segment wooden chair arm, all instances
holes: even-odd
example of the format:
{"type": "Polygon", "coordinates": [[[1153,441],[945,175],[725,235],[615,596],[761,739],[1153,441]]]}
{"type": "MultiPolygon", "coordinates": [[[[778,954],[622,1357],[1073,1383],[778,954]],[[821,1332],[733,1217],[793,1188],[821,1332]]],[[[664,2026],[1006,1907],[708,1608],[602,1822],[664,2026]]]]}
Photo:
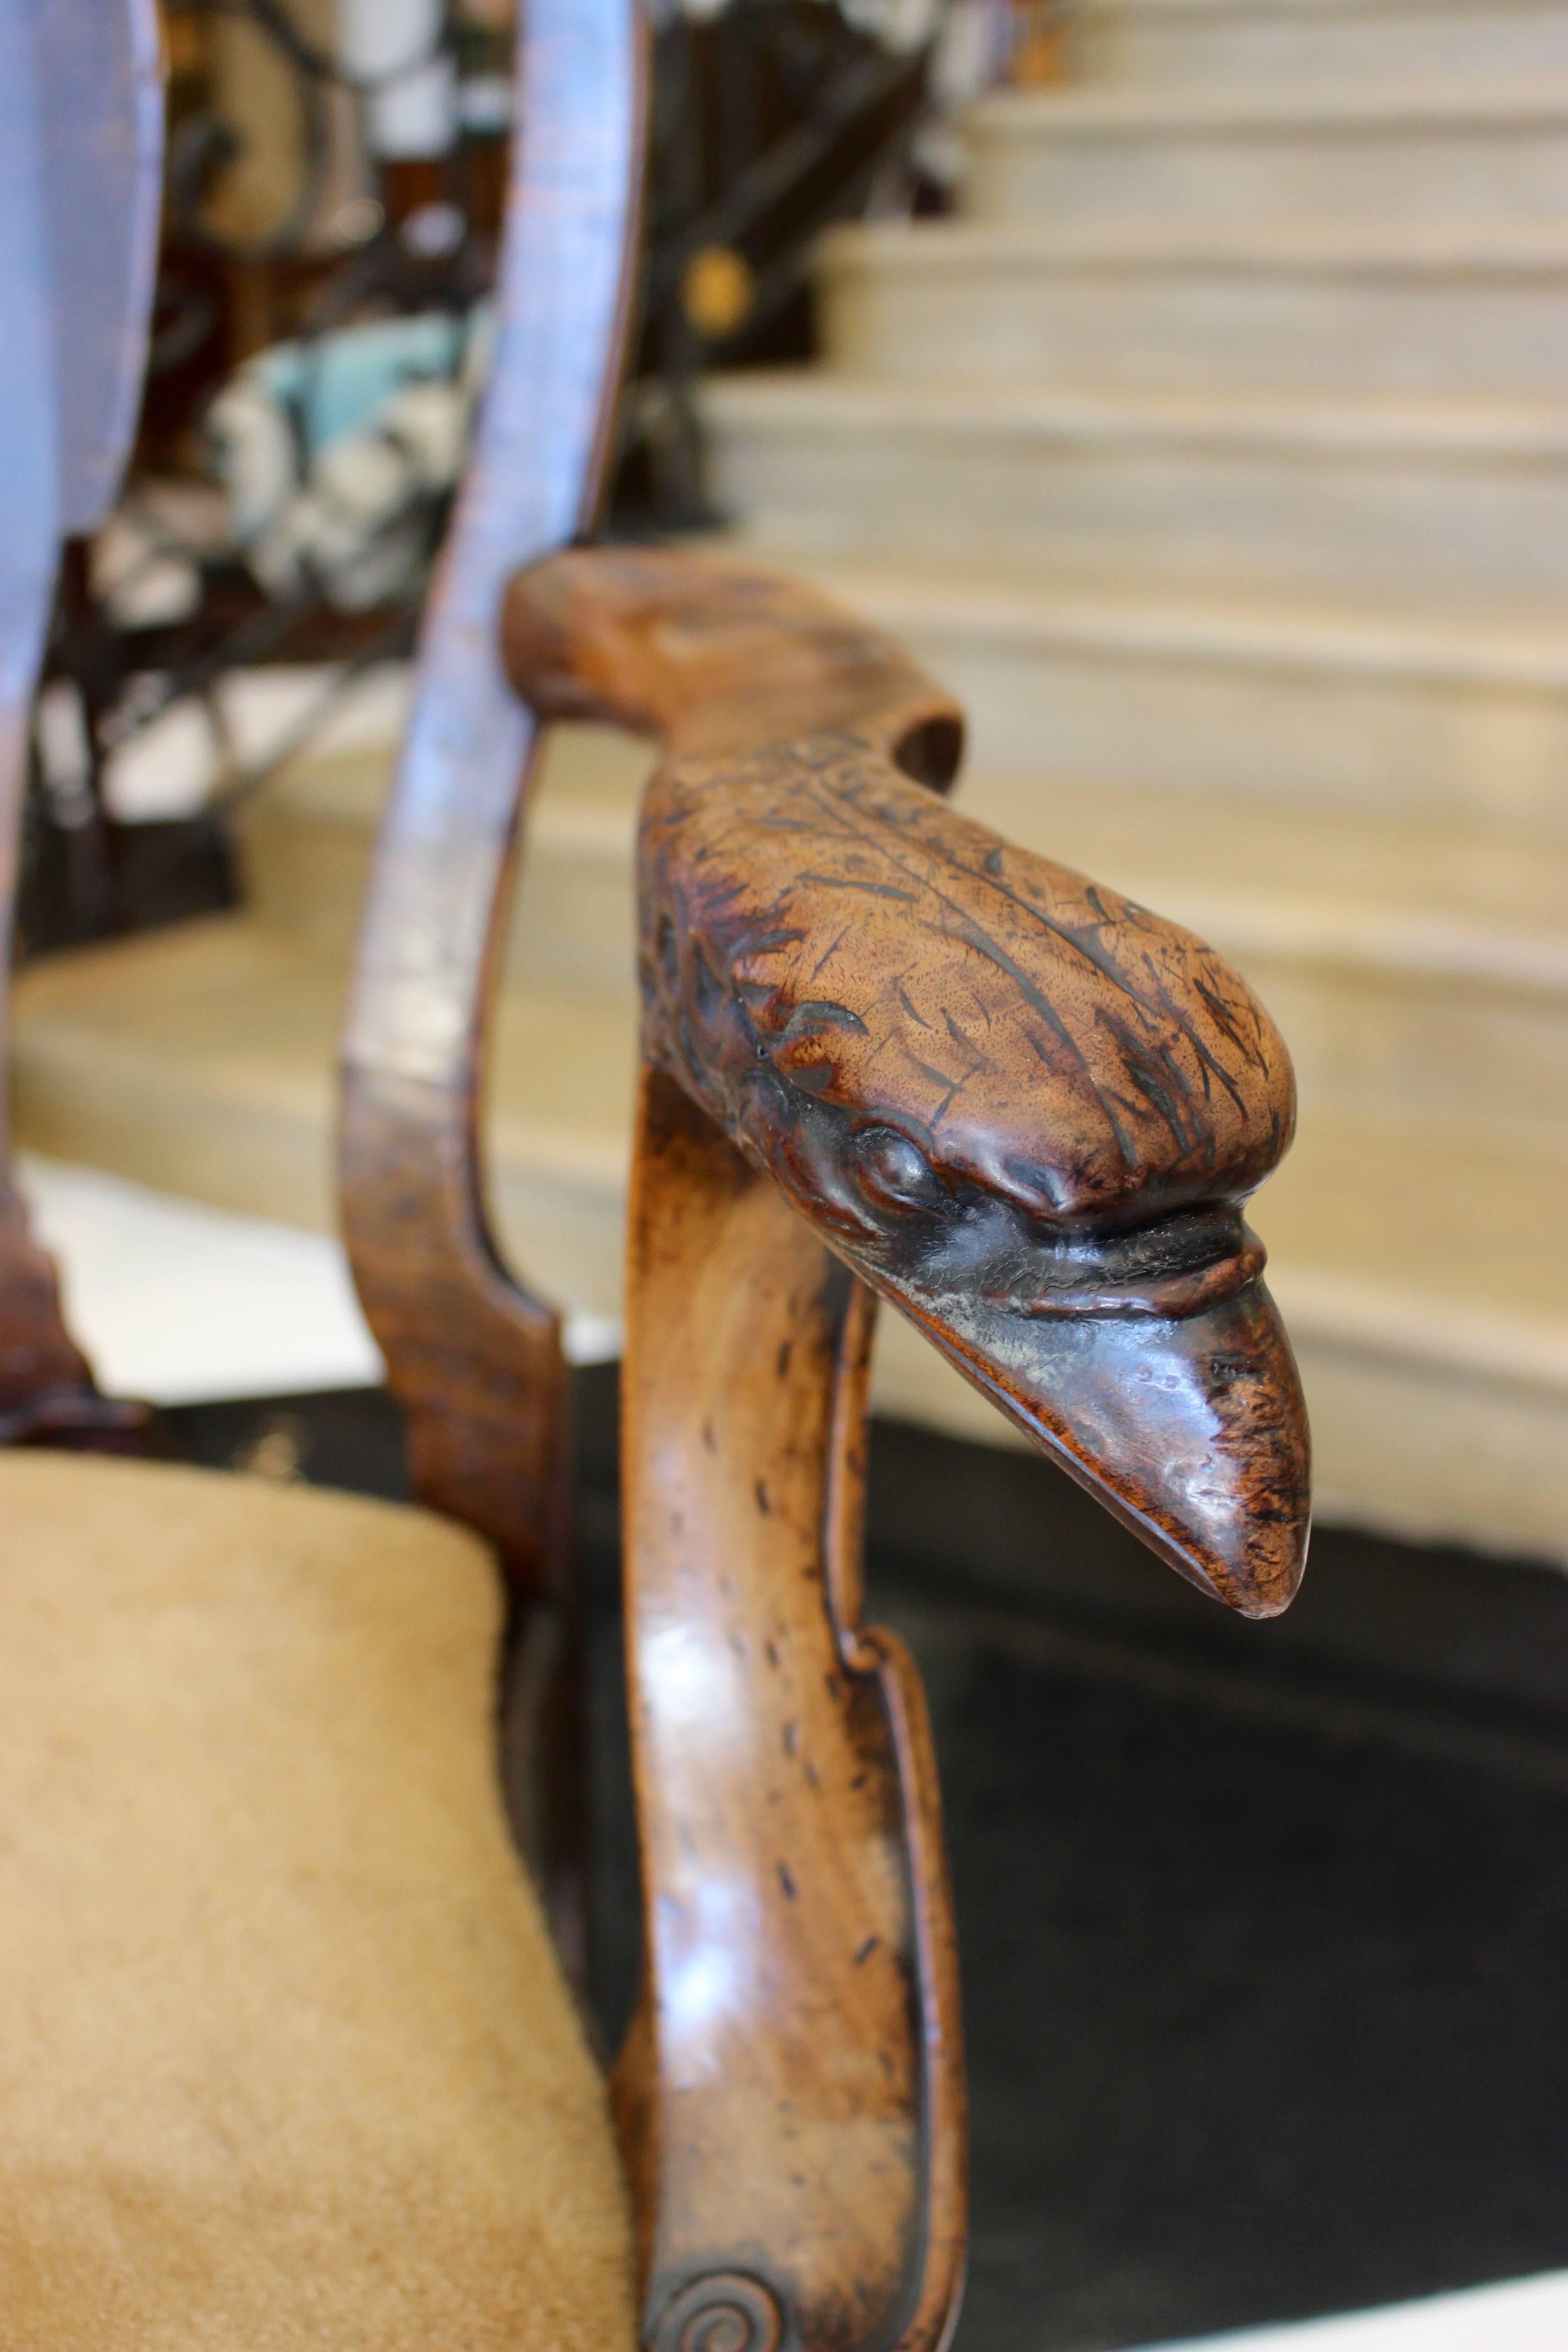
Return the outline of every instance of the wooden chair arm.
{"type": "Polygon", "coordinates": [[[1191,936],[943,808],[962,736],[956,709],[899,651],[806,588],[734,564],[611,549],[552,556],[512,581],[502,625],[508,675],[542,719],[605,719],[662,738],[668,754],[647,792],[638,845],[645,1073],[636,1154],[624,1385],[628,1655],[647,1933],[643,2005],[616,2078],[643,2234],[646,2341],[661,2352],[703,2344],[939,2346],[956,2311],[964,2223],[963,2088],[950,1915],[920,1685],[894,1643],[859,1625],[858,1561],[872,1292],[891,1298],[975,1383],[1187,1577],[1253,1615],[1285,1606],[1302,1571],[1307,1529],[1307,1433],[1293,1365],[1237,1205],[1289,1141],[1294,1102],[1284,1045],[1238,976],[1191,936]]]}
{"type": "Polygon", "coordinates": [[[600,719],[658,740],[672,752],[718,757],[801,736],[850,727],[913,780],[944,792],[957,772],[963,740],[963,710],[897,646],[819,592],[786,575],[718,558],[641,548],[562,551],[517,575],[509,586],[502,616],[502,658],[515,688],[542,719],[600,719]]]}
{"type": "Polygon", "coordinates": [[[499,344],[464,488],[421,637],[415,709],[384,823],[361,930],[342,1066],[340,1160],[342,1223],[360,1297],[407,1417],[412,1481],[420,1498],[474,1527],[497,1547],[519,1593],[561,1604],[565,1598],[566,1385],[557,1313],[505,1269],[489,1234],[477,1138],[485,1038],[519,839],[535,767],[535,729],[500,675],[497,647],[501,593],[515,565],[586,526],[596,509],[617,398],[636,254],[643,107],[642,28],[637,0],[530,0],[518,47],[519,118],[498,299],[499,344]]]}
{"type": "MultiPolygon", "coordinates": [[[[679,1085],[653,1068],[644,1074],[634,1160],[623,1413],[628,1664],[647,1924],[643,2001],[614,2081],[639,2223],[646,2342],[656,2352],[870,2345],[934,2352],[955,2316],[965,2242],[965,2127],[957,1976],[934,1769],[919,1676],[895,1640],[859,1623],[866,1394],[874,1300],[679,1085]]],[[[943,788],[956,767],[963,726],[957,708],[894,646],[805,586],[744,567],[609,549],[550,558],[511,583],[502,627],[507,669],[542,719],[602,719],[731,760],[758,742],[842,723],[943,788]]]]}
{"type": "Polygon", "coordinates": [[[950,781],[961,738],[957,710],[900,652],[810,590],[741,566],[664,552],[605,550],[554,554],[511,582],[502,638],[509,676],[542,718],[595,716],[660,734],[670,750],[646,796],[638,850],[645,1058],[670,1074],[857,1273],[914,1320],[966,1376],[1181,1573],[1246,1614],[1271,1615],[1289,1602],[1305,1565],[1309,1441],[1296,1370],[1240,1207],[1288,1148],[1294,1126],[1294,1081],[1283,1040],[1239,974],[1190,932],[945,807],[925,786],[950,781]]]}

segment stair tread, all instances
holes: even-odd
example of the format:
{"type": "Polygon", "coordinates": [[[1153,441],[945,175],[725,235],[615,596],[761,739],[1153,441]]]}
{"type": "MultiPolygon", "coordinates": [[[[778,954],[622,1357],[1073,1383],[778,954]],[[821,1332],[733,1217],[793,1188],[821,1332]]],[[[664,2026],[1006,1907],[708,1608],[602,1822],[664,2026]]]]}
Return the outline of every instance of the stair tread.
{"type": "Polygon", "coordinates": [[[1350,959],[1384,970],[1488,982],[1568,997],[1568,843],[1505,835],[1483,820],[1305,809],[1173,792],[1084,791],[982,774],[960,785],[961,803],[1009,836],[1074,866],[1209,935],[1244,961],[1247,947],[1331,961],[1350,959]]]}
{"type": "Polygon", "coordinates": [[[965,130],[984,139],[1026,139],[1029,136],[1097,136],[1104,131],[1236,131],[1239,130],[1373,130],[1474,125],[1520,131],[1544,122],[1568,122],[1568,73],[1497,73],[1482,80],[1453,75],[1390,73],[1344,80],[1264,80],[1202,85],[1054,85],[1044,89],[996,89],[971,108],[965,130]]]}
{"type": "MultiPolygon", "coordinates": [[[[1285,15],[1310,20],[1313,15],[1390,15],[1406,18],[1413,13],[1412,0],[1073,0],[1077,9],[1086,16],[1108,17],[1147,16],[1242,17],[1260,14],[1285,15]]],[[[1450,0],[1428,0],[1428,5],[1443,8],[1450,0]]]]}
{"type": "MultiPolygon", "coordinates": [[[[963,777],[963,801],[1005,834],[1161,907],[1243,959],[1250,949],[1568,994],[1568,840],[1485,814],[1296,804],[1215,793],[1052,783],[1047,753],[1039,776],[979,770],[963,777]]],[[[966,588],[950,574],[817,570],[826,588],[895,633],[949,625],[1118,651],[1131,647],[1279,661],[1406,665],[1425,675],[1474,677],[1489,685],[1527,675],[1532,649],[1549,683],[1568,689],[1568,645],[1557,636],[1445,644],[1445,633],[1369,629],[1369,646],[1342,614],[1273,614],[1090,597],[1010,593],[986,583],[966,588]]],[[[535,854],[630,870],[647,749],[595,729],[556,730],[532,835],[535,854]]],[[[284,822],[343,821],[330,767],[322,788],[303,766],[279,794],[284,822]]],[[[380,794],[365,789],[354,813],[367,834],[378,818],[380,794]]]]}
{"type": "Polygon", "coordinates": [[[1485,457],[1521,461],[1558,461],[1568,456],[1568,399],[1390,393],[1308,394],[1271,391],[1190,390],[1070,383],[1024,375],[898,378],[805,366],[748,371],[707,378],[700,395],[706,412],[720,420],[819,425],[829,421],[864,429],[917,428],[970,437],[978,433],[1104,441],[1152,440],[1163,443],[1346,450],[1372,457],[1485,457]]]}
{"type": "Polygon", "coordinates": [[[1280,79],[1189,86],[1059,86],[997,91],[983,99],[966,118],[969,132],[984,137],[1085,136],[1141,130],[1222,133],[1254,129],[1310,127],[1350,131],[1412,127],[1525,127],[1568,121],[1568,73],[1462,78],[1398,74],[1303,81],[1280,79]]]}
{"type": "Polygon", "coordinates": [[[1417,1134],[1346,1115],[1319,1114],[1305,1122],[1282,1168],[1258,1195],[1248,1214],[1269,1247],[1283,1292],[1297,1280],[1305,1303],[1316,1291],[1314,1326],[1321,1330],[1358,1288],[1372,1303],[1399,1303],[1432,1334],[1447,1331],[1449,1361],[1474,1360],[1489,1328],[1494,1361],[1510,1332],[1533,1333],[1568,1391],[1568,1239],[1561,1213],[1565,1174],[1561,1162],[1481,1141],[1426,1143],[1417,1134]]]}
{"type": "MultiPolygon", "coordinates": [[[[346,987],[343,965],[275,926],[243,914],[206,919],[47,959],[19,976],[14,1017],[15,1063],[23,1125],[47,1071],[81,1089],[110,1074],[119,1095],[159,1080],[198,1089],[213,1102],[320,1127],[325,1151],[346,987]]],[[[636,1014],[630,1001],[539,991],[503,992],[497,1011],[489,1136],[500,1157],[618,1181],[636,1058],[636,1014]]],[[[289,1215],[286,1205],[257,1201],[258,1213],[289,1215]]],[[[175,1169],[169,1186],[183,1190],[175,1169]]]]}
{"type": "Polygon", "coordinates": [[[1568,266],[1568,219],[1522,215],[1501,220],[1456,215],[1439,222],[1384,220],[1368,226],[1351,219],[1231,220],[1119,219],[1058,225],[1022,220],[869,221],[837,226],[821,241],[821,261],[829,271],[869,260],[886,268],[967,268],[984,263],[1041,268],[1202,268],[1372,276],[1423,275],[1439,278],[1477,274],[1556,275],[1568,266]]]}
{"type": "Polygon", "coordinates": [[[894,566],[816,562],[805,568],[829,590],[890,630],[937,625],[979,636],[1006,635],[1044,643],[1063,642],[1279,666],[1558,691],[1568,687],[1568,638],[1561,627],[1527,614],[1509,621],[1248,595],[1245,601],[1173,593],[1131,583],[1123,589],[1063,587],[1011,575],[998,565],[979,570],[910,560],[894,566]]]}

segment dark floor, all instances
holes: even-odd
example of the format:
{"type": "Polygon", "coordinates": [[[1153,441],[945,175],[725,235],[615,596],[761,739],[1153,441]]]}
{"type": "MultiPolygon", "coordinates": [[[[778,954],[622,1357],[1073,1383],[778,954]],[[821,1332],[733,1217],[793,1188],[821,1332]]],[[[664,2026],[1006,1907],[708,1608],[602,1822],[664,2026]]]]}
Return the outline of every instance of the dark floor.
{"type": "MultiPolygon", "coordinates": [[[[1184,1589],[1045,1464],[888,1427],[874,1441],[870,1529],[873,1611],[913,1641],[932,1699],[959,1912],[973,2101],[973,2264],[957,2352],[1088,2352],[1568,2266],[1568,1579],[1323,1530],[1300,1604],[1276,1626],[1240,1625],[1184,1589]]],[[[608,2032],[628,2006],[636,1918],[615,1612],[614,1375],[579,1375],[580,1524],[595,1594],[600,1904],[599,2005],[608,2032]]],[[[396,1416],[370,1394],[188,1410],[174,1417],[191,1453],[386,1493],[402,1484],[396,1416]]]]}

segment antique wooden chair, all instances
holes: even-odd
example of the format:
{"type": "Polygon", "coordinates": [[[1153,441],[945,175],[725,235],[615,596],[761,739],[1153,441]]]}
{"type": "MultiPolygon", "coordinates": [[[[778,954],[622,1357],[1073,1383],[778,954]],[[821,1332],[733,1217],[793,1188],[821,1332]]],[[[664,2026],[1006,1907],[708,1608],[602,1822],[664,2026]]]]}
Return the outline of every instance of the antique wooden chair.
{"type": "Polygon", "coordinates": [[[721,2352],[940,2346],[955,2315],[963,2249],[963,2103],[952,1936],[924,1706],[899,1644],[861,1622],[858,1575],[868,1337],[880,1294],[1181,1571],[1247,1614],[1285,1606],[1305,1558],[1307,1442],[1292,1364],[1237,1205],[1289,1140],[1289,1066],[1265,1013],[1201,942],[948,811],[958,714],[891,646],[787,583],[676,557],[558,550],[593,514],[625,314],[639,94],[628,0],[531,0],[498,369],[421,660],[420,694],[366,915],[343,1082],[344,1221],[359,1283],[408,1418],[416,1509],[61,1450],[100,1433],[100,1406],[15,1213],[0,1302],[12,1450],[0,1455],[0,2335],[17,2350],[330,2345],[721,2352]],[[567,1985],[577,1914],[563,1380],[556,1318],[506,1275],[488,1240],[474,1142],[487,994],[536,720],[587,709],[663,737],[639,865],[646,1051],[629,1249],[624,1437],[629,1670],[647,1928],[642,2000],[607,2096],[567,1985]],[[509,1705],[536,1789],[521,1868],[503,1818],[493,1716],[503,1578],[521,1632],[509,1705]]]}

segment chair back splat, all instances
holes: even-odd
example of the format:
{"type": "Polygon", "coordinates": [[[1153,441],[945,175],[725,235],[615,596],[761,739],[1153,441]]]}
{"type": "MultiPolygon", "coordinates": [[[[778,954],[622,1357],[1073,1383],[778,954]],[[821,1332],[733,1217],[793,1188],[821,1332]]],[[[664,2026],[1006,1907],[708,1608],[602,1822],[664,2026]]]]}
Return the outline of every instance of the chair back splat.
{"type": "Polygon", "coordinates": [[[486,1223],[476,1138],[484,1030],[536,743],[531,717],[508,688],[499,661],[499,621],[506,582],[517,566],[589,526],[596,511],[618,391],[637,232],[644,73],[636,0],[529,0],[520,39],[518,124],[498,294],[498,341],[475,446],[420,640],[415,707],[383,825],[361,933],[342,1071],[342,1216],[360,1297],[387,1360],[389,1382],[409,1414],[412,1477],[421,1499],[466,1521],[495,1542],[518,1585],[542,1597],[558,1592],[565,1389],[557,1314],[503,1271],[486,1223]]]}
{"type": "Polygon", "coordinates": [[[498,340],[476,441],[420,640],[415,706],[384,823],[360,935],[340,1091],[342,1213],[355,1283],[407,1421],[410,1476],[418,1499],[471,1526],[497,1547],[514,1595],[537,1702],[508,1791],[568,1967],[580,1976],[585,1953],[574,1613],[568,1579],[568,1391],[558,1314],[505,1271],[489,1235],[477,1142],[485,1030],[537,746],[532,719],[507,688],[499,661],[499,616],[507,579],[519,564],[589,527],[596,514],[617,400],[637,245],[646,82],[638,0],[528,0],[519,40],[517,125],[497,299],[498,340]]]}

